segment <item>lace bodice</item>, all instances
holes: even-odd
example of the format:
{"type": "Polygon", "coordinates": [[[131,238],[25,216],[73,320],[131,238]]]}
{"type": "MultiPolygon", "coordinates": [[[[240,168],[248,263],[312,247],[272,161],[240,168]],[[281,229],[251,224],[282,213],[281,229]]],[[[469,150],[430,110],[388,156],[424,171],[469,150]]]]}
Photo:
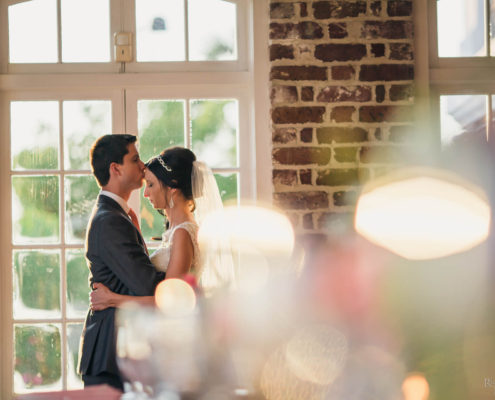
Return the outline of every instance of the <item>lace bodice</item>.
{"type": "Polygon", "coordinates": [[[193,246],[193,258],[192,267],[190,272],[194,273],[198,271],[199,267],[199,249],[197,240],[198,226],[195,222],[186,221],[163,233],[160,245],[150,257],[157,270],[166,272],[169,263],[174,234],[177,229],[184,229],[189,233],[193,246]]]}

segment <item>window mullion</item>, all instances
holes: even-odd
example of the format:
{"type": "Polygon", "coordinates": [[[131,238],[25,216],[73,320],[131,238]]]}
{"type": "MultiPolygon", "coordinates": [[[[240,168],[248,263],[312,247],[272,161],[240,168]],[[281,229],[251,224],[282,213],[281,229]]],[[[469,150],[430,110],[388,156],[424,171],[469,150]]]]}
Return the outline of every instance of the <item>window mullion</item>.
{"type": "Polygon", "coordinates": [[[192,145],[192,125],[190,109],[190,104],[191,100],[192,99],[189,98],[185,99],[185,130],[184,128],[185,136],[184,141],[185,147],[191,149],[192,145]]]}
{"type": "Polygon", "coordinates": [[[58,64],[62,64],[62,27],[61,6],[61,0],[57,0],[57,44],[58,64]]]}
{"type": "Polygon", "coordinates": [[[188,0],[184,0],[184,22],[185,52],[186,61],[189,61],[190,57],[189,56],[189,29],[188,25],[189,21],[188,14],[188,0]]]}
{"type": "Polygon", "coordinates": [[[491,57],[491,51],[490,30],[490,0],[485,0],[484,6],[485,8],[485,27],[484,32],[485,34],[486,52],[487,57],[491,57]]]}

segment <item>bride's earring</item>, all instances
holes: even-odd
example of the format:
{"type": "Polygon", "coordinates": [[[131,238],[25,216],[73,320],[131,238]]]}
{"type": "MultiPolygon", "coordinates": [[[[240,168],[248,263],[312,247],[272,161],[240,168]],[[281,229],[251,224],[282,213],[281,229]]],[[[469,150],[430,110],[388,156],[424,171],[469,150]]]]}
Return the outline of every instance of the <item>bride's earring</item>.
{"type": "Polygon", "coordinates": [[[169,205],[170,208],[174,208],[174,203],[172,195],[170,198],[169,205]]]}

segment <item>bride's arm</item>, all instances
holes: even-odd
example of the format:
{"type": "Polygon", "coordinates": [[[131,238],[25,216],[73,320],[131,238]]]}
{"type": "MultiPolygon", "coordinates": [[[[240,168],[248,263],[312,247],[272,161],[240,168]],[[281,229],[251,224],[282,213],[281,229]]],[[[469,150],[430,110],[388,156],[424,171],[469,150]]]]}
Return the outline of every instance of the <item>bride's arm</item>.
{"type": "Polygon", "coordinates": [[[189,273],[192,266],[194,248],[189,233],[184,229],[177,229],[174,233],[169,263],[167,268],[166,279],[173,278],[182,278],[189,273]]]}
{"type": "Polygon", "coordinates": [[[141,305],[152,306],[154,305],[154,296],[131,296],[118,294],[113,292],[101,283],[94,282],[93,285],[94,290],[90,293],[90,306],[93,311],[100,311],[110,307],[119,307],[124,303],[130,301],[136,302],[141,305]]]}

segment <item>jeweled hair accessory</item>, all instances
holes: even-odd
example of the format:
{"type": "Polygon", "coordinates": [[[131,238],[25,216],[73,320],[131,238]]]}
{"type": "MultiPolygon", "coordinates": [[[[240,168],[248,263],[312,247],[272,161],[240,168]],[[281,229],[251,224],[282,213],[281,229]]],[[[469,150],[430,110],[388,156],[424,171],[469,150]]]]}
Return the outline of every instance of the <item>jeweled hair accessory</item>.
{"type": "Polygon", "coordinates": [[[167,165],[164,161],[160,155],[158,155],[157,158],[160,163],[165,170],[169,172],[172,172],[172,168],[167,165]]]}

